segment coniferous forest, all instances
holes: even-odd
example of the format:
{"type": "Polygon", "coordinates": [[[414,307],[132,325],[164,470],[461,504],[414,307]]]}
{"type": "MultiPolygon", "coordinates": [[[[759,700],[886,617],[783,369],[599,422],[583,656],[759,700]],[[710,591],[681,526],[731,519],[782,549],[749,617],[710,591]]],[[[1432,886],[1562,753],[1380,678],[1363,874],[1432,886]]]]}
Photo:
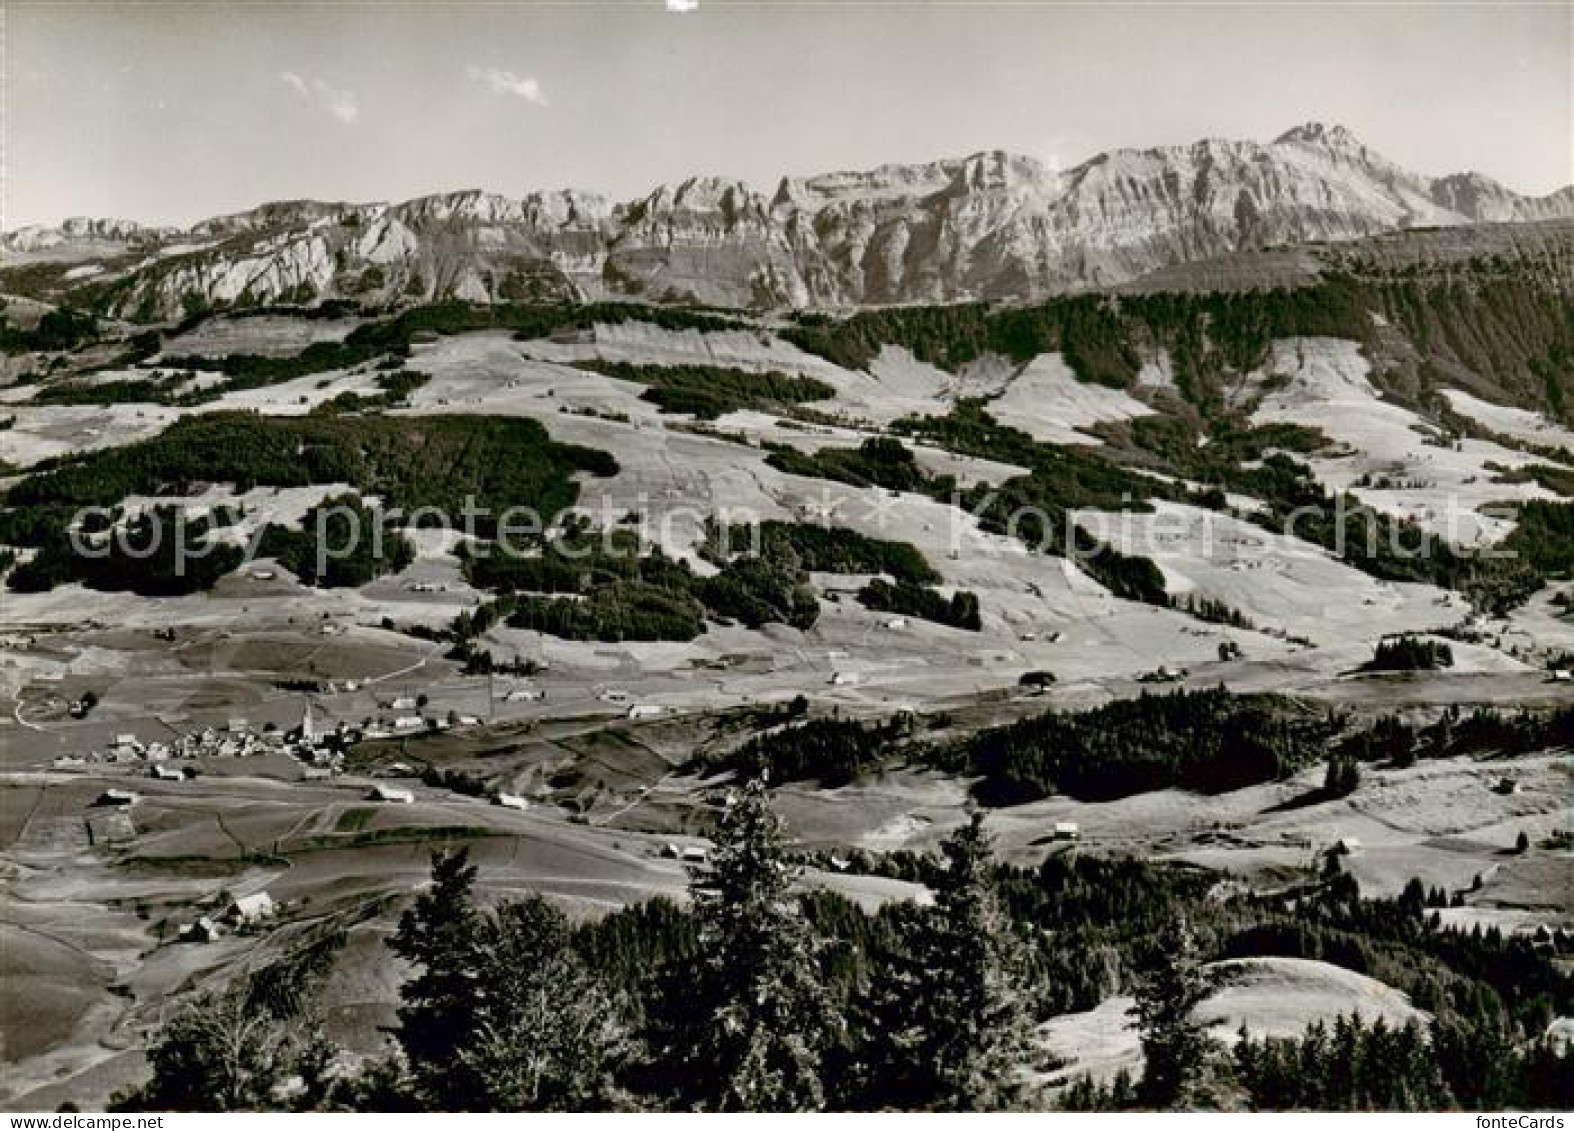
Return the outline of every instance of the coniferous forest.
{"type": "Polygon", "coordinates": [[[296,1110],[996,1111],[1057,1105],[1074,1110],[1318,1110],[1568,1109],[1574,1055],[1540,1035],[1574,998],[1564,939],[1549,948],[1493,931],[1438,929],[1435,896],[1415,881],[1396,899],[1367,899],[1332,858],[1321,879],[1271,895],[1222,895],[1218,879],[1180,865],[1058,854],[1029,870],[999,864],[981,813],[954,829],[935,855],[900,853],[856,863],[925,886],[931,900],[890,902],[874,913],[805,881],[808,859],[793,853],[761,777],[728,797],[717,819],[712,856],[691,868],[687,905],[657,899],[578,924],[543,897],[484,899],[467,849],[436,851],[429,884],[407,901],[386,947],[409,967],[387,1051],[352,1067],[323,1034],[320,988],[345,940],[342,929],[321,928],[286,959],[188,1005],[160,1027],[149,1054],[152,1079],[116,1100],[117,1110],[252,1110],[286,1104],[296,1110]],[[1396,1025],[1343,1015],[1290,1038],[1239,1033],[1226,1040],[1197,1021],[1196,1008],[1231,980],[1232,961],[1264,956],[1315,958],[1388,981],[1430,1014],[1431,1022],[1396,1025]],[[1037,1024],[1122,991],[1131,995],[1143,1067],[1103,1080],[1066,1074],[1033,1034],[1037,1024]]]}

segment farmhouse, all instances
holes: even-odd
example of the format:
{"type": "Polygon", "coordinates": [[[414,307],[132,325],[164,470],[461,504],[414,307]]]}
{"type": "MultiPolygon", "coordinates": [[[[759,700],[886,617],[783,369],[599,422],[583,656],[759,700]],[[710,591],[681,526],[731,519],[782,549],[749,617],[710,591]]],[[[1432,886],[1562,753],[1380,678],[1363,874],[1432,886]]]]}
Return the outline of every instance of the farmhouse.
{"type": "Polygon", "coordinates": [[[377,784],[372,787],[367,796],[368,800],[405,804],[412,804],[415,798],[413,792],[408,789],[377,784]]]}
{"type": "Polygon", "coordinates": [[[665,713],[666,708],[658,704],[635,704],[629,707],[627,714],[628,719],[644,719],[658,717],[665,713]]]}
{"type": "Polygon", "coordinates": [[[496,805],[517,810],[524,810],[529,808],[529,801],[520,795],[508,793],[497,793],[493,800],[496,805]]]}
{"type": "Polygon", "coordinates": [[[179,768],[163,763],[155,763],[150,768],[150,776],[158,780],[180,782],[185,780],[185,775],[179,768]]]}
{"type": "Polygon", "coordinates": [[[1072,841],[1080,839],[1080,828],[1076,822],[1066,821],[1059,821],[1053,825],[1053,838],[1058,841],[1072,841]]]}
{"type": "Polygon", "coordinates": [[[700,864],[705,862],[708,858],[706,850],[702,845],[682,845],[672,842],[666,842],[661,851],[661,855],[667,858],[680,860],[686,863],[700,864]]]}
{"type": "Polygon", "coordinates": [[[239,897],[233,901],[225,911],[224,918],[234,923],[252,923],[272,916],[276,910],[276,905],[271,896],[264,890],[248,895],[239,897]]]}
{"type": "Polygon", "coordinates": [[[425,724],[420,716],[408,715],[397,716],[393,721],[393,726],[396,731],[409,731],[419,729],[425,724]]]}

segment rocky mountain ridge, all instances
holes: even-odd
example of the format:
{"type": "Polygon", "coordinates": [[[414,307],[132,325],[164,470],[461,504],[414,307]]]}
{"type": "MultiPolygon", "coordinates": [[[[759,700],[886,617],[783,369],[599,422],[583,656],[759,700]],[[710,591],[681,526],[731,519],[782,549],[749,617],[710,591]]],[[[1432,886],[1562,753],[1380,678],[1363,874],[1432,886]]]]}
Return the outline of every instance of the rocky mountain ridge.
{"type": "Polygon", "coordinates": [[[109,315],[148,319],[175,317],[196,308],[348,298],[388,302],[453,298],[476,302],[624,297],[760,308],[829,308],[974,299],[1013,300],[1124,284],[1157,271],[1225,255],[1309,242],[1346,240],[1414,228],[1574,218],[1574,185],[1542,198],[1522,196],[1475,172],[1432,178],[1404,170],[1341,127],[1308,122],[1269,142],[1204,140],[1185,146],[1111,151],[1062,171],[1022,155],[990,150],[959,159],[783,179],[772,194],[722,177],[693,177],[625,203],[570,189],[515,197],[477,191],[437,194],[395,204],[275,202],[178,231],[113,221],[73,220],[56,229],[23,229],[2,238],[4,290],[55,300],[71,295],[109,315]]]}

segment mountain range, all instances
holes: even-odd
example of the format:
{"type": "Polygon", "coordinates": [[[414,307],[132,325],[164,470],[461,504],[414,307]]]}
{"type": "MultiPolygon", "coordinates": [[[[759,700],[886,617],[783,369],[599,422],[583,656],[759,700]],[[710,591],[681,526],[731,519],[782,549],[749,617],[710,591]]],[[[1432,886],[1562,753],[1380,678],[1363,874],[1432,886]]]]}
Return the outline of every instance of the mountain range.
{"type": "Polygon", "coordinates": [[[624,203],[572,189],[510,197],[478,190],[427,196],[399,203],[276,202],[175,230],[102,219],[73,219],[56,228],[24,228],[0,237],[2,289],[54,301],[69,296],[118,317],[163,318],[214,307],[349,298],[383,303],[451,298],[480,302],[628,297],[756,308],[830,308],[975,299],[1024,300],[1055,293],[1117,286],[1178,265],[1284,245],[1347,240],[1407,229],[1574,218],[1574,185],[1540,198],[1521,195],[1476,172],[1432,178],[1403,169],[1341,127],[1308,122],[1269,142],[1204,140],[1190,145],[1103,153],[1070,169],[1055,169],[1026,156],[991,150],[958,159],[783,179],[771,194],[732,179],[696,176],[624,203]]]}

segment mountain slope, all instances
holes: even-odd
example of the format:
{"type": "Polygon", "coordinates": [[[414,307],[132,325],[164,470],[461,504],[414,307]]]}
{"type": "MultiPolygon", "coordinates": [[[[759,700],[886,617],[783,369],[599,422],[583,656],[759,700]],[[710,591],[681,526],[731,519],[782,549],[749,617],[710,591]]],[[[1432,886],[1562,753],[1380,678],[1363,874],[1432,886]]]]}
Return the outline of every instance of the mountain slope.
{"type": "Polygon", "coordinates": [[[106,221],[72,221],[57,230],[26,229],[4,236],[6,289],[54,299],[69,295],[116,316],[157,319],[215,305],[316,301],[337,297],[390,301],[449,297],[482,302],[548,297],[599,298],[625,296],[755,307],[838,307],[967,299],[1022,299],[1124,283],[1155,271],[1232,253],[1306,241],[1341,241],[1414,227],[1574,218],[1574,186],[1541,198],[1523,197],[1476,173],[1430,178],[1406,171],[1340,128],[1313,123],[1292,129],[1270,143],[1206,140],[1188,146],[1111,151],[1063,172],[1022,156],[991,150],[962,159],[784,179],[772,195],[724,178],[695,177],[621,204],[571,190],[516,198],[472,191],[426,197],[391,206],[284,202],[202,222],[185,233],[106,221]]]}

